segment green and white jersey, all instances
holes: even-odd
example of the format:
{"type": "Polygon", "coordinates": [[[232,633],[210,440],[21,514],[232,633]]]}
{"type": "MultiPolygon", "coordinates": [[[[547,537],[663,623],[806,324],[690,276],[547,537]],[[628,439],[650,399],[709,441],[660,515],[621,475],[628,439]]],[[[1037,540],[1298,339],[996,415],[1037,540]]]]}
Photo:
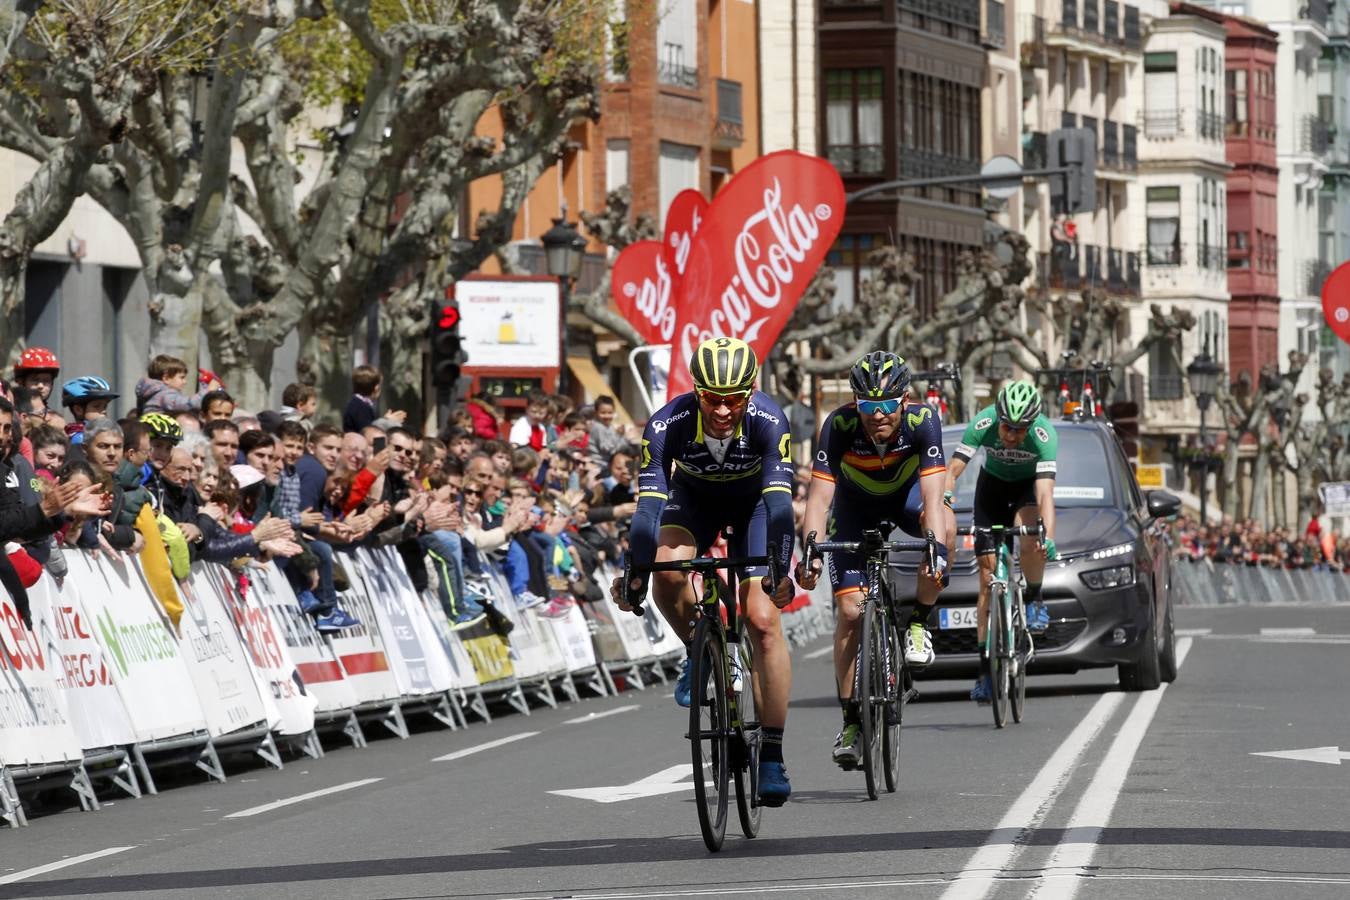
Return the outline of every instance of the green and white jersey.
{"type": "Polygon", "coordinates": [[[982,446],[986,451],[984,470],[1004,481],[1023,481],[1035,478],[1055,478],[1057,470],[1056,461],[1058,439],[1055,428],[1043,414],[1036,418],[1021,444],[1013,448],[1006,448],[999,436],[998,422],[995,407],[991,405],[979,412],[968,427],[952,455],[954,459],[962,459],[968,463],[982,446]]]}

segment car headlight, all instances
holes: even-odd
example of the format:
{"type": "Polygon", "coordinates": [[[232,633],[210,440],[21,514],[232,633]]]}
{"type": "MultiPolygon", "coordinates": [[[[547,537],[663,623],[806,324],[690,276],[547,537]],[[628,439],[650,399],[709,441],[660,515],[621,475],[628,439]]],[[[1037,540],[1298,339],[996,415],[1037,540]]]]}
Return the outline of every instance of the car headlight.
{"type": "Polygon", "coordinates": [[[1134,543],[1125,543],[1097,550],[1091,553],[1089,557],[1092,560],[1101,560],[1132,553],[1134,549],[1134,543]]]}
{"type": "Polygon", "coordinates": [[[1090,588],[1094,590],[1112,589],[1135,584],[1135,570],[1132,564],[1088,571],[1080,573],[1081,580],[1090,588]]]}

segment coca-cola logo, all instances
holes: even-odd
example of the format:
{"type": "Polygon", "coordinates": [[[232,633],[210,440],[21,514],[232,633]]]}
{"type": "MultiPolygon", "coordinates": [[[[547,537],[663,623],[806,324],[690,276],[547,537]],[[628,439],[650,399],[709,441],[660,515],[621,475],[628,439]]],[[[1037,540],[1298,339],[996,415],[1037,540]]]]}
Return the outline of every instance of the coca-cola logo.
{"type": "Polygon", "coordinates": [[[676,285],[687,267],[693,239],[703,222],[709,208],[708,202],[698,190],[687,189],[677,194],[666,213],[663,245],[667,264],[673,270],[676,285]]]}
{"type": "Polygon", "coordinates": [[[618,311],[635,328],[646,343],[659,344],[671,342],[675,331],[675,290],[670,267],[664,255],[662,243],[655,241],[641,241],[630,245],[624,249],[616,260],[611,275],[611,293],[618,311]]]}
{"type": "MultiPolygon", "coordinates": [[[[842,228],[845,198],[842,182],[835,168],[826,161],[790,150],[763,157],[737,175],[715,200],[690,249],[690,259],[681,283],[682,302],[677,305],[678,360],[688,359],[699,342],[714,336],[738,337],[750,343],[762,361],[777,339],[842,228]]],[[[676,362],[671,367],[669,390],[671,394],[690,389],[687,367],[676,362]]]]}

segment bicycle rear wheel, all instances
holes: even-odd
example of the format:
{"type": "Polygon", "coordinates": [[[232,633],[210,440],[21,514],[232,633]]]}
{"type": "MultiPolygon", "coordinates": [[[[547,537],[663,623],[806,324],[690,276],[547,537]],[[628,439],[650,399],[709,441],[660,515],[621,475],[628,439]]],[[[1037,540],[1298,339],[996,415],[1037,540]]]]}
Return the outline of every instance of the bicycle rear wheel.
{"type": "Polygon", "coordinates": [[[726,678],[722,646],[715,627],[705,618],[700,618],[695,633],[691,656],[692,692],[689,729],[696,801],[700,825],[705,844],[713,852],[720,850],[724,839],[727,820],[729,776],[728,759],[728,714],[726,678]]]}
{"type": "Polygon", "coordinates": [[[1012,631],[1014,636],[1011,665],[1012,669],[1010,692],[1010,704],[1013,721],[1019,724],[1023,718],[1026,689],[1026,671],[1031,653],[1031,637],[1027,628],[1025,607],[1019,590],[1012,609],[1012,631]]]}
{"type": "Polygon", "coordinates": [[[753,681],[753,650],[742,619],[739,624],[739,642],[727,645],[729,652],[740,652],[740,688],[737,705],[740,724],[734,775],[738,816],[743,834],[748,838],[757,837],[762,817],[762,808],[757,802],[759,756],[761,731],[753,681]]]}
{"type": "Polygon", "coordinates": [[[1009,668],[1008,664],[1009,650],[1008,646],[1005,599],[1006,586],[996,584],[991,586],[989,597],[989,615],[988,648],[991,682],[991,705],[996,728],[1003,728],[1007,721],[1009,709],[1009,668]]]}
{"type": "Polygon", "coordinates": [[[866,601],[859,640],[859,653],[854,696],[858,704],[861,722],[862,763],[868,797],[875,801],[878,797],[883,777],[882,746],[882,732],[884,728],[884,713],[883,662],[881,646],[878,641],[879,622],[876,613],[875,599],[869,596],[866,601]]]}
{"type": "Polygon", "coordinates": [[[879,640],[884,649],[885,701],[882,707],[884,729],[882,750],[886,791],[894,793],[897,789],[899,772],[898,767],[903,701],[903,660],[897,627],[891,616],[887,615],[877,619],[882,626],[879,630],[885,634],[879,640]]]}

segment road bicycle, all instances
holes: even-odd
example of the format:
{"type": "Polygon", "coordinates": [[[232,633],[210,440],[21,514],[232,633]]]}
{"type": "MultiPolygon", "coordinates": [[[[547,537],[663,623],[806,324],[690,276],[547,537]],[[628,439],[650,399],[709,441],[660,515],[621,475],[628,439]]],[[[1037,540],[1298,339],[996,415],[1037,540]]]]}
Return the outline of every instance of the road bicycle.
{"type": "MultiPolygon", "coordinates": [[[[752,645],[747,636],[737,600],[736,570],[768,565],[772,585],[780,581],[777,562],[765,556],[734,559],[708,557],[626,566],[622,580],[626,590],[634,577],[667,570],[702,575],[702,595],[695,609],[697,618],[690,647],[691,689],[688,738],[690,742],[696,803],[703,840],[710,851],[719,851],[724,841],[729,807],[729,787],[734,778],[738,816],[743,834],[750,839],[759,833],[763,809],[758,796],[758,770],[761,730],[752,645]],[[723,568],[728,572],[725,580],[717,575],[723,568]],[[725,622],[720,609],[725,607],[725,622]]],[[[645,615],[642,604],[629,596],[629,604],[637,616],[645,615]]]]}
{"type": "Polygon", "coordinates": [[[1045,544],[1046,535],[1043,520],[1035,526],[966,526],[957,529],[960,535],[988,534],[997,548],[995,568],[989,582],[986,641],[982,651],[989,662],[992,693],[991,704],[996,728],[1004,728],[1010,711],[1014,723],[1021,723],[1024,713],[1026,669],[1034,657],[1034,642],[1027,626],[1024,600],[1025,582],[1020,571],[1012,578],[1011,538],[1019,536],[1037,536],[1041,547],[1045,544]]]}
{"type": "Polygon", "coordinates": [[[884,574],[890,565],[889,554],[918,551],[927,553],[928,571],[937,570],[936,540],[930,529],[923,540],[885,541],[879,528],[864,531],[860,541],[815,542],[815,531],[807,535],[804,555],[808,563],[822,558],[822,553],[857,553],[866,556],[866,581],[852,696],[859,706],[861,722],[862,764],[869,799],[877,800],[883,777],[886,792],[895,792],[898,781],[898,764],[903,706],[917,696],[900,645],[900,613],[884,574]]]}

